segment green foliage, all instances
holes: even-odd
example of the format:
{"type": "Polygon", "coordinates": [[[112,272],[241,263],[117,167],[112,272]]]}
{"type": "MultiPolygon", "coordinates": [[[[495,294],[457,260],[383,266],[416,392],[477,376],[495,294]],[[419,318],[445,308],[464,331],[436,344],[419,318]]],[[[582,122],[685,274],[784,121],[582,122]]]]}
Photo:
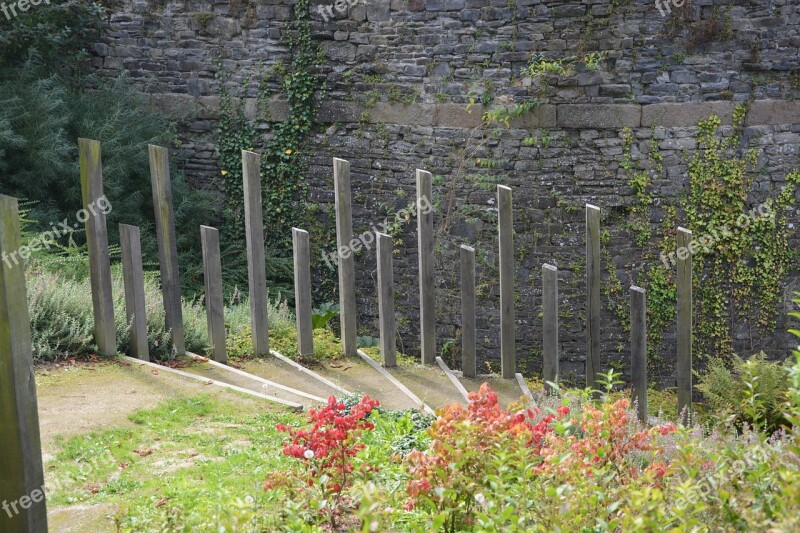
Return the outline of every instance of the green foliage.
{"type": "MultiPolygon", "coordinates": [[[[40,266],[31,268],[27,270],[29,308],[35,361],[52,361],[74,357],[83,357],[95,354],[98,350],[93,341],[94,320],[90,285],[87,277],[76,279],[40,266]]],[[[170,360],[173,356],[169,349],[170,343],[169,333],[165,328],[163,304],[158,282],[154,276],[146,276],[145,282],[148,340],[151,358],[170,360]]],[[[183,311],[187,350],[204,354],[207,350],[206,318],[204,309],[197,303],[184,302],[183,311]]],[[[114,302],[117,350],[122,353],[128,352],[128,337],[129,325],[126,318],[121,268],[114,268],[112,287],[114,302]]]]}
{"type": "Polygon", "coordinates": [[[9,21],[4,19],[0,23],[2,30],[0,34],[0,67],[25,63],[31,54],[36,54],[58,70],[77,70],[80,58],[84,56],[86,43],[98,42],[103,25],[104,10],[100,2],[79,0],[51,0],[47,2],[42,2],[23,13],[18,11],[18,16],[9,21]]]}
{"type": "MultiPolygon", "coordinates": [[[[56,73],[40,57],[32,57],[24,65],[0,67],[0,186],[4,193],[29,201],[27,231],[31,233],[46,231],[66,218],[70,226],[77,222],[76,213],[82,206],[78,164],[77,139],[81,137],[97,139],[101,142],[105,194],[112,206],[106,220],[111,244],[118,242],[118,222],[139,226],[142,233],[142,251],[146,269],[157,265],[156,239],[146,237],[155,233],[147,144],[173,145],[174,126],[165,113],[150,106],[142,95],[134,91],[124,77],[111,80],[75,80],[71,82],[56,73]]],[[[202,191],[190,191],[183,177],[172,171],[173,197],[177,227],[187,229],[177,233],[182,286],[185,294],[196,295],[202,288],[202,269],[200,259],[199,225],[213,223],[215,209],[208,196],[202,191]]],[[[81,229],[58,241],[62,247],[86,242],[81,229]]]]}
{"type": "Polygon", "coordinates": [[[729,417],[739,428],[744,423],[759,427],[769,433],[788,423],[784,416],[784,409],[790,384],[789,375],[789,364],[769,361],[763,352],[752,356],[747,361],[735,355],[731,360],[731,369],[720,359],[711,359],[705,371],[701,374],[697,389],[703,393],[709,411],[717,417],[721,415],[729,417]]]}
{"type": "Polygon", "coordinates": [[[325,328],[332,319],[340,315],[340,311],[339,304],[331,302],[327,302],[320,305],[319,307],[312,310],[312,325],[313,329],[325,328]]]}
{"type": "MultiPolygon", "coordinates": [[[[226,228],[224,241],[232,256],[242,258],[233,268],[243,279],[246,266],[240,253],[244,236],[244,216],[241,150],[258,150],[261,156],[262,199],[266,247],[273,262],[267,269],[267,278],[282,297],[292,298],[292,276],[290,264],[292,255],[291,227],[306,227],[307,213],[305,206],[307,191],[305,180],[305,161],[302,157],[309,135],[312,131],[316,100],[324,89],[324,81],[314,72],[320,58],[316,45],[312,42],[308,0],[299,0],[294,7],[294,18],[292,31],[285,32],[285,39],[292,55],[289,65],[278,63],[268,74],[260,71],[257,95],[257,116],[247,117],[243,99],[235,100],[225,86],[225,76],[220,68],[218,78],[221,82],[221,113],[217,139],[217,150],[221,166],[221,180],[227,201],[225,210],[226,228]],[[280,122],[269,122],[269,93],[266,83],[271,78],[278,79],[288,106],[288,117],[280,122]],[[263,122],[268,124],[268,135],[263,136],[259,128],[263,122]]],[[[251,80],[244,84],[242,95],[248,95],[251,80]]]]}

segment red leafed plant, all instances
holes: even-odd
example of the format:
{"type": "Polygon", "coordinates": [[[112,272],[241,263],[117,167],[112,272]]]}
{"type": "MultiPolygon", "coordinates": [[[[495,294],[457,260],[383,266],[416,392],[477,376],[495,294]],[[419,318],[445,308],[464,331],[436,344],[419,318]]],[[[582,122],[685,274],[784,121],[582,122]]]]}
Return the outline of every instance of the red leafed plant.
{"type": "MultiPolygon", "coordinates": [[[[370,412],[379,406],[379,402],[366,396],[357,404],[348,410],[344,404],[331,395],[326,406],[318,410],[309,410],[309,422],[313,424],[310,428],[304,429],[293,428],[280,424],[276,426],[279,431],[288,433],[293,439],[284,446],[283,453],[302,461],[307,471],[307,482],[309,487],[318,487],[326,504],[323,508],[330,521],[332,528],[336,529],[336,520],[342,511],[344,494],[356,473],[351,460],[364,446],[358,442],[361,434],[374,428],[373,424],[366,420],[370,412]]],[[[268,480],[265,489],[274,488],[276,484],[273,480],[268,480]]],[[[364,465],[363,472],[372,468],[364,465]]]]}

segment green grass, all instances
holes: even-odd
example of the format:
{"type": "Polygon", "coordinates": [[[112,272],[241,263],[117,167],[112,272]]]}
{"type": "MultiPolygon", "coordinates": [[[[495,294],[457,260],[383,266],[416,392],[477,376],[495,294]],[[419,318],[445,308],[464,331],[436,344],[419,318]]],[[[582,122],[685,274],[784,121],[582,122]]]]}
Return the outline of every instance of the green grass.
{"type": "MultiPolygon", "coordinates": [[[[121,509],[115,518],[120,531],[203,531],[274,530],[283,526],[288,512],[296,521],[302,515],[281,491],[264,492],[263,486],[268,473],[273,471],[292,472],[298,468],[297,461],[281,454],[287,436],[274,430],[277,423],[298,426],[305,424],[307,415],[278,411],[257,412],[237,404],[204,396],[167,400],[150,409],[137,411],[128,417],[133,427],[118,428],[57,440],[59,450],[47,467],[50,492],[48,503],[52,508],[110,503],[121,509]],[[63,481],[54,487],[53,480],[63,481]]],[[[381,485],[394,487],[404,494],[405,475],[401,463],[390,458],[427,444],[425,429],[431,420],[417,412],[374,412],[372,418],[376,428],[364,440],[368,446],[357,459],[382,467],[371,479],[381,485]]]]}

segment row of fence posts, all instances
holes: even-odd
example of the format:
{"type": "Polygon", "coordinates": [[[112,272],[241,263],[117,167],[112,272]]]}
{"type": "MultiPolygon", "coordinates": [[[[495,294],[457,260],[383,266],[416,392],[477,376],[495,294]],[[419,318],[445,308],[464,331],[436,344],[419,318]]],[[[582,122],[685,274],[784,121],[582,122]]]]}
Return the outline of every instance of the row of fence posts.
{"type": "MultiPolygon", "coordinates": [[[[43,486],[42,464],[32,360],[31,334],[25,290],[24,267],[0,262],[0,420],[3,428],[11,428],[9,448],[0,457],[0,497],[11,502],[43,486]]],[[[149,156],[165,320],[175,353],[184,354],[185,348],[173,203],[167,148],[150,145],[149,156]]],[[[260,161],[258,154],[243,150],[243,184],[250,305],[254,351],[257,356],[269,354],[266,280],[260,161]]],[[[357,354],[354,255],[346,252],[353,240],[350,165],[346,160],[333,159],[342,346],[346,356],[357,354]]],[[[86,228],[96,345],[101,352],[111,354],[117,352],[106,214],[92,209],[86,228]]],[[[436,358],[433,212],[421,209],[432,197],[431,173],[416,170],[419,268],[421,358],[424,364],[434,364],[436,358]]],[[[512,190],[502,185],[497,186],[499,246],[501,324],[501,377],[515,378],[516,368],[512,190]]],[[[126,313],[130,326],[130,350],[133,357],[149,360],[140,233],[138,227],[120,224],[120,234],[126,313]]],[[[600,283],[600,209],[586,204],[587,345],[586,385],[595,387],[600,369],[599,337],[600,283]]],[[[692,271],[691,254],[678,253],[677,352],[678,405],[685,422],[689,420],[692,390],[692,271]]],[[[213,359],[226,363],[222,271],[218,229],[202,225],[201,234],[209,341],[213,359]]],[[[390,235],[377,234],[377,255],[380,347],[384,366],[396,366],[396,325],[394,304],[393,245],[390,235]]],[[[293,239],[298,349],[303,356],[313,354],[309,234],[302,229],[292,228],[293,239]]],[[[543,350],[543,378],[549,385],[557,383],[559,374],[558,275],[556,266],[545,264],[542,268],[543,350]]],[[[646,419],[647,394],[646,292],[631,286],[631,368],[633,392],[641,419],[646,419]]],[[[462,370],[465,377],[476,377],[475,248],[461,245],[462,370]]],[[[88,209],[104,196],[100,142],[82,138],[78,141],[83,208],[88,209]]],[[[21,248],[17,199],[0,195],[0,252],[11,254],[21,248]]],[[[21,530],[46,531],[46,512],[43,498],[12,518],[21,530]]],[[[692,232],[678,227],[677,249],[688,249],[692,232]]]]}
{"type": "MultiPolygon", "coordinates": [[[[259,155],[245,150],[242,154],[245,221],[253,343],[256,356],[269,354],[264,238],[259,155]]],[[[178,354],[184,351],[174,220],[166,149],[150,145],[150,161],[167,329],[172,331],[174,349],[178,354]]],[[[343,351],[348,357],[357,354],[357,327],[350,165],[345,159],[333,158],[341,332],[343,351]]],[[[423,364],[436,363],[433,210],[421,208],[432,198],[432,176],[428,171],[416,170],[416,187],[420,312],[420,351],[423,364]]],[[[499,253],[501,377],[511,380],[516,375],[513,217],[512,189],[499,184],[497,188],[499,253]]],[[[600,337],[600,208],[586,203],[586,385],[594,389],[601,370],[600,337]]],[[[113,330],[107,236],[103,216],[97,216],[87,226],[98,344],[103,351],[113,351],[113,330]]],[[[677,376],[680,410],[691,406],[691,255],[678,254],[678,333],[677,376]]],[[[202,227],[203,256],[206,285],[209,337],[214,359],[225,362],[224,329],[218,235],[212,227],[202,227]]],[[[384,366],[396,365],[396,338],[391,238],[379,233],[377,255],[380,344],[384,366]]],[[[121,233],[128,319],[132,321],[131,344],[135,357],[146,357],[144,320],[135,316],[144,308],[140,265],[133,259],[140,255],[138,229],[125,225],[121,233]]],[[[559,377],[558,268],[547,264],[542,266],[543,352],[543,376],[549,390],[559,377]]],[[[293,227],[298,349],[303,356],[314,352],[311,319],[310,258],[308,233],[293,227]]],[[[466,377],[476,377],[475,268],[475,249],[463,245],[460,250],[462,302],[462,371],[466,377]]],[[[631,286],[631,365],[634,394],[643,417],[646,406],[646,299],[643,289],[631,286]]],[[[82,139],[80,151],[84,204],[103,195],[99,143],[82,139]]],[[[677,248],[688,246],[692,232],[679,227],[677,248]]]]}

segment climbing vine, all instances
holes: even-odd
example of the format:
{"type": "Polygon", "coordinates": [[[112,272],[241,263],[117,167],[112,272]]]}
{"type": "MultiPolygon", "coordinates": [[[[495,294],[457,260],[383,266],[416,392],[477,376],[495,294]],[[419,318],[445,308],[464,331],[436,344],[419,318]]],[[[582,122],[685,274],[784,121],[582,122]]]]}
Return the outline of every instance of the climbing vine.
{"type": "MultiPolygon", "coordinates": [[[[306,165],[301,157],[313,127],[316,104],[325,90],[325,84],[315,72],[321,60],[321,56],[312,40],[309,12],[309,0],[298,0],[294,8],[294,19],[290,28],[286,28],[284,40],[290,51],[288,63],[278,62],[267,72],[263,67],[259,69],[255,116],[248,116],[244,99],[234,99],[224,85],[224,74],[220,67],[218,77],[222,82],[217,151],[221,167],[221,181],[226,200],[225,216],[230,231],[241,239],[243,235],[243,198],[241,150],[255,150],[261,154],[261,172],[263,211],[266,247],[271,251],[269,260],[274,268],[279,263],[288,263],[291,257],[291,227],[302,227],[309,215],[303,204],[308,192],[305,177],[306,165]],[[287,116],[281,121],[271,121],[269,106],[272,94],[268,84],[272,81],[277,83],[287,106],[287,116]],[[262,123],[267,131],[261,131],[262,123]]],[[[273,269],[274,276],[292,278],[289,267],[273,269]]],[[[252,80],[246,80],[241,93],[246,97],[252,85],[252,80]]]]}
{"type": "Polygon", "coordinates": [[[778,194],[759,203],[753,192],[758,154],[754,149],[740,151],[742,125],[747,112],[746,104],[735,109],[733,131],[727,135],[720,134],[721,120],[715,115],[699,122],[696,137],[697,149],[687,160],[689,183],[679,205],[663,204],[664,219],[653,240],[650,227],[645,229],[653,203],[649,172],[663,173],[661,156],[651,141],[649,170],[634,164],[631,156],[632,132],[624,129],[621,166],[628,174],[637,201],[630,209],[627,229],[644,250],[643,256],[649,263],[648,269],[639,272],[638,283],[648,289],[648,343],[652,354],[656,354],[665,330],[675,321],[676,290],[673,261],[676,247],[675,229],[679,223],[693,231],[693,238],[697,243],[692,254],[695,303],[695,350],[702,356],[729,357],[734,354],[734,339],[745,330],[753,350],[760,334],[774,331],[777,308],[781,295],[781,284],[797,259],[789,248],[790,229],[787,216],[800,175],[796,170],[790,172],[778,194]]]}

